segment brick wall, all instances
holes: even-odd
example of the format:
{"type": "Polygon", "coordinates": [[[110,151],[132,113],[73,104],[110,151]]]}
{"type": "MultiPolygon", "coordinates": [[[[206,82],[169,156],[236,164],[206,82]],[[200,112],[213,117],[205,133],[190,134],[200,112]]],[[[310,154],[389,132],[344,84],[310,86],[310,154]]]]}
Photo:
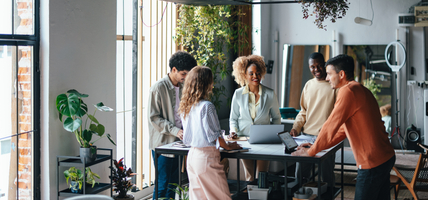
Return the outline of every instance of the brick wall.
{"type": "MultiPolygon", "coordinates": [[[[18,58],[18,84],[19,88],[18,99],[18,118],[19,120],[18,125],[19,129],[18,132],[23,132],[32,130],[32,78],[31,74],[32,70],[32,54],[33,50],[32,47],[21,46],[17,48],[19,53],[18,58]]],[[[24,134],[19,136],[17,145],[18,161],[18,178],[15,179],[14,182],[18,189],[18,199],[27,200],[32,200],[32,194],[32,134],[24,134]]],[[[16,30],[16,34],[33,34],[33,0],[17,0],[17,9],[20,23],[16,30]]]]}

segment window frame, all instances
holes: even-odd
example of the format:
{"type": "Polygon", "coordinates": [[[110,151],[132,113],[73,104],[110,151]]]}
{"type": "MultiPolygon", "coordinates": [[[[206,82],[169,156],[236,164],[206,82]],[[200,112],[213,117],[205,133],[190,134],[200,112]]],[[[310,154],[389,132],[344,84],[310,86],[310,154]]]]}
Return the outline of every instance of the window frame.
{"type": "MultiPolygon", "coordinates": [[[[33,125],[32,150],[32,186],[31,190],[33,199],[41,199],[40,188],[40,129],[40,73],[39,58],[40,48],[39,50],[40,42],[40,0],[33,0],[33,13],[34,11],[33,19],[34,23],[33,25],[34,35],[10,34],[0,34],[0,45],[5,45],[18,47],[19,46],[33,46],[32,74],[33,86],[32,90],[33,98],[32,96],[33,108],[32,121],[33,125]]],[[[11,9],[14,9],[15,4],[13,4],[11,9]]],[[[12,1],[15,3],[16,1],[12,1]]],[[[19,198],[19,192],[18,195],[19,198]]]]}

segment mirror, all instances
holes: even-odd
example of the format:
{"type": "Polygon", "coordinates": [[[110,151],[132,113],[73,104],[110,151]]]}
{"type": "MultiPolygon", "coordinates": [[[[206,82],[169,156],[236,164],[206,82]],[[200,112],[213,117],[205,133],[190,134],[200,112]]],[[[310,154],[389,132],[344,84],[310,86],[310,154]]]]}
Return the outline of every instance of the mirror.
{"type": "MultiPolygon", "coordinates": [[[[391,83],[392,72],[386,63],[385,56],[385,50],[388,45],[344,45],[344,54],[346,54],[353,57],[355,62],[355,80],[367,86],[372,92],[376,98],[380,106],[386,105],[391,103],[392,88],[391,83]]],[[[292,107],[296,109],[300,109],[300,100],[301,92],[306,82],[314,77],[310,72],[308,62],[310,54],[314,52],[319,52],[323,54],[326,61],[332,57],[332,51],[330,45],[298,45],[284,44],[283,55],[282,77],[281,90],[280,107],[292,107]]],[[[388,49],[387,57],[389,62],[395,61],[396,54],[394,47],[388,49]]]]}
{"type": "MultiPolygon", "coordinates": [[[[387,65],[387,61],[385,58],[385,50],[388,45],[344,45],[344,53],[354,58],[355,65],[355,69],[354,73],[355,77],[355,80],[363,84],[372,92],[380,106],[391,104],[392,86],[392,77],[393,79],[391,68],[387,65]]],[[[394,59],[395,55],[393,47],[388,49],[390,49],[387,54],[388,62],[394,59]]]]}
{"type": "Polygon", "coordinates": [[[282,83],[282,93],[280,101],[280,107],[292,107],[296,109],[300,109],[300,100],[301,92],[304,86],[307,81],[313,78],[313,76],[310,71],[308,61],[311,54],[315,52],[319,52],[323,54],[326,61],[330,58],[332,53],[330,45],[298,45],[284,44],[283,52],[282,83]]]}

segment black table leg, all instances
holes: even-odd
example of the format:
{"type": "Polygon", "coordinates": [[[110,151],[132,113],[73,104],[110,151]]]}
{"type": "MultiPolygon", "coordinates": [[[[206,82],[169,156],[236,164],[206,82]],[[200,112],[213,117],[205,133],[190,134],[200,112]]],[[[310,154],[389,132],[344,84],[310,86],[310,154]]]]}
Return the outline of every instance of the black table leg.
{"type": "Polygon", "coordinates": [[[320,200],[321,200],[321,182],[322,184],[321,180],[322,166],[320,160],[318,163],[318,190],[317,199],[320,200]]]}
{"type": "MultiPolygon", "coordinates": [[[[178,179],[178,184],[181,188],[182,184],[181,183],[182,181],[182,176],[181,178],[182,174],[182,161],[181,163],[182,159],[182,156],[180,155],[179,154],[178,159],[179,172],[178,176],[179,180],[178,179]]],[[[181,195],[181,190],[180,193],[181,195]]]]}
{"type": "Polygon", "coordinates": [[[237,191],[238,197],[241,191],[240,190],[240,160],[238,157],[237,162],[237,191]]]}
{"type": "Polygon", "coordinates": [[[344,148],[343,143],[342,141],[341,156],[341,200],[344,200],[344,177],[343,179],[344,175],[343,177],[344,173],[344,148]]]}
{"type": "Polygon", "coordinates": [[[284,163],[284,176],[285,174],[284,178],[285,176],[284,181],[285,185],[284,186],[284,199],[287,200],[288,198],[288,182],[287,178],[288,172],[287,173],[288,167],[288,165],[286,161],[284,163]]]}

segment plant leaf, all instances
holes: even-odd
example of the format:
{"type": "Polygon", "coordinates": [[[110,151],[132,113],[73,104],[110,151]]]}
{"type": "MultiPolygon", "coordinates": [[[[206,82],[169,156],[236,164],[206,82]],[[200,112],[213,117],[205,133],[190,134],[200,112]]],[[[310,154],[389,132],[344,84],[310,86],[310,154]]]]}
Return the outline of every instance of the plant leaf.
{"type": "Polygon", "coordinates": [[[88,118],[92,121],[97,124],[99,124],[98,120],[92,115],[88,114],[88,118]]]}
{"type": "Polygon", "coordinates": [[[112,139],[110,134],[107,134],[107,138],[111,141],[110,142],[116,146],[116,144],[112,139]]]}
{"type": "Polygon", "coordinates": [[[90,124],[89,129],[92,131],[97,132],[97,125],[95,124],[90,124]]]}
{"type": "Polygon", "coordinates": [[[106,106],[101,102],[97,103],[99,104],[94,105],[98,110],[106,112],[110,112],[114,110],[113,109],[107,106],[106,106]]]}
{"type": "Polygon", "coordinates": [[[83,129],[82,138],[89,143],[91,141],[93,132],[90,130],[85,129],[84,131],[83,129]]]}
{"type": "Polygon", "coordinates": [[[83,100],[80,99],[79,110],[78,108],[75,115],[79,117],[83,117],[87,112],[88,111],[87,104],[84,103],[83,100]]]}
{"type": "Polygon", "coordinates": [[[102,124],[98,124],[97,128],[97,132],[100,137],[104,135],[103,134],[105,133],[105,128],[102,124]]]}
{"type": "Polygon", "coordinates": [[[75,131],[80,127],[82,123],[81,119],[77,118],[74,121],[73,118],[69,117],[64,121],[64,129],[70,132],[74,132],[75,131]]]}
{"type": "Polygon", "coordinates": [[[71,94],[68,96],[65,94],[61,94],[57,96],[57,97],[56,103],[57,109],[61,114],[66,116],[71,117],[76,113],[80,106],[80,102],[78,96],[71,94]]]}
{"type": "Polygon", "coordinates": [[[90,95],[84,94],[82,94],[78,92],[78,91],[74,89],[71,89],[66,92],[70,94],[75,94],[76,95],[80,98],[85,98],[89,96],[90,95]]]}

